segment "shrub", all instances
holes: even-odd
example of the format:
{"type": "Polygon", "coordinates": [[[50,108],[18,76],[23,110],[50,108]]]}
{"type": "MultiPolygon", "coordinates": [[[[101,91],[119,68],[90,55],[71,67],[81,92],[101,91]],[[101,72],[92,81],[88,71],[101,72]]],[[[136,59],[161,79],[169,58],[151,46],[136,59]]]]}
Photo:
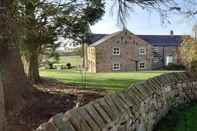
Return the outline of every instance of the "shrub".
{"type": "Polygon", "coordinates": [[[69,69],[73,68],[71,67],[71,63],[67,63],[66,65],[68,69],[69,69]]]}
{"type": "Polygon", "coordinates": [[[197,72],[197,61],[192,61],[191,64],[191,71],[197,72]]]}
{"type": "Polygon", "coordinates": [[[164,69],[169,70],[185,70],[186,69],[184,65],[171,63],[169,65],[164,67],[164,69]]]}

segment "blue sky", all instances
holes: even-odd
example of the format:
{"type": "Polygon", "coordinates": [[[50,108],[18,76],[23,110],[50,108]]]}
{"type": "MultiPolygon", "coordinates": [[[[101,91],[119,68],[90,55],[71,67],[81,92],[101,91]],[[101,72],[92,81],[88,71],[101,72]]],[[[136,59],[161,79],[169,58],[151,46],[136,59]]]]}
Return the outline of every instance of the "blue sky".
{"type": "MultiPolygon", "coordinates": [[[[166,24],[168,23],[162,24],[160,14],[154,11],[149,12],[138,7],[135,7],[134,11],[132,11],[131,10],[130,15],[127,20],[127,28],[132,32],[136,34],[157,34],[168,35],[170,32],[170,30],[173,30],[175,34],[191,34],[192,32],[192,24],[193,26],[195,20],[193,19],[189,19],[183,16],[179,15],[171,14],[169,17],[171,24],[166,24]]],[[[106,12],[102,19],[97,23],[95,25],[91,26],[91,29],[93,33],[113,33],[113,32],[121,30],[121,27],[117,25],[116,14],[117,13],[113,13],[113,16],[110,8],[111,8],[111,4],[107,3],[106,10],[106,12]]]]}

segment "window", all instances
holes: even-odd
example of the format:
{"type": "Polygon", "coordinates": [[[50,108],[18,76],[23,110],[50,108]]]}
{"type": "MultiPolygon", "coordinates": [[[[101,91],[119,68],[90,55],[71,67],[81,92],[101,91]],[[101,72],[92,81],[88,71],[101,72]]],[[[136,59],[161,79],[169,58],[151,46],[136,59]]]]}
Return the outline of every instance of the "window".
{"type": "Polygon", "coordinates": [[[159,53],[159,47],[153,47],[153,52],[155,52],[159,53]]]}
{"type": "Polygon", "coordinates": [[[112,54],[115,55],[120,55],[120,48],[115,47],[114,49],[113,47],[112,54]]]}
{"type": "Polygon", "coordinates": [[[140,49],[139,47],[139,55],[145,55],[145,48],[141,47],[140,49]]]}
{"type": "Polygon", "coordinates": [[[159,63],[160,62],[159,58],[153,58],[153,63],[159,63]]]}
{"type": "Polygon", "coordinates": [[[166,66],[170,64],[171,63],[173,63],[173,56],[166,56],[166,61],[165,62],[166,66]]]}
{"type": "Polygon", "coordinates": [[[113,65],[112,70],[115,71],[119,71],[120,69],[120,64],[116,64],[118,63],[114,64],[113,65]]]}
{"type": "Polygon", "coordinates": [[[144,69],[145,67],[145,63],[144,62],[140,62],[139,65],[139,69],[144,69]]]}

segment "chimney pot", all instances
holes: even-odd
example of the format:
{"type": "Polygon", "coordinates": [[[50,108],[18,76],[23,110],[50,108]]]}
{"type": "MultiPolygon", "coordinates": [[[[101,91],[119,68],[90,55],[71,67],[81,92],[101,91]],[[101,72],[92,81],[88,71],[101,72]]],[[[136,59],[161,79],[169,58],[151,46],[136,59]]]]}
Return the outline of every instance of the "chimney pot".
{"type": "Polygon", "coordinates": [[[170,35],[174,35],[174,31],[172,29],[170,32],[170,35]]]}

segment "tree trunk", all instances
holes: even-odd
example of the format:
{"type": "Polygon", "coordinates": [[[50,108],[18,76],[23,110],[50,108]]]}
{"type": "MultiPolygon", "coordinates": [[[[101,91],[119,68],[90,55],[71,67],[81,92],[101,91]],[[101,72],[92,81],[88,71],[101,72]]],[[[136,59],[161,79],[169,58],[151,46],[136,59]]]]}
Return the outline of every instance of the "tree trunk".
{"type": "Polygon", "coordinates": [[[19,51],[17,47],[16,26],[15,20],[13,16],[16,13],[11,9],[14,8],[14,0],[0,0],[0,30],[1,28],[0,35],[0,80],[2,83],[4,98],[4,103],[5,107],[6,117],[14,114],[22,109],[25,105],[25,100],[31,96],[30,94],[31,92],[32,87],[30,83],[28,82],[24,72],[23,66],[20,57],[19,51]]]}
{"type": "Polygon", "coordinates": [[[0,78],[0,131],[5,131],[6,129],[5,130],[6,124],[5,110],[5,106],[4,103],[5,105],[4,96],[4,92],[2,82],[0,78]]]}
{"type": "Polygon", "coordinates": [[[28,56],[30,57],[25,57],[23,64],[24,63],[25,74],[26,73],[28,78],[32,83],[36,83],[39,82],[40,78],[39,71],[39,67],[38,56],[38,52],[30,52],[32,53],[28,56]]]}

